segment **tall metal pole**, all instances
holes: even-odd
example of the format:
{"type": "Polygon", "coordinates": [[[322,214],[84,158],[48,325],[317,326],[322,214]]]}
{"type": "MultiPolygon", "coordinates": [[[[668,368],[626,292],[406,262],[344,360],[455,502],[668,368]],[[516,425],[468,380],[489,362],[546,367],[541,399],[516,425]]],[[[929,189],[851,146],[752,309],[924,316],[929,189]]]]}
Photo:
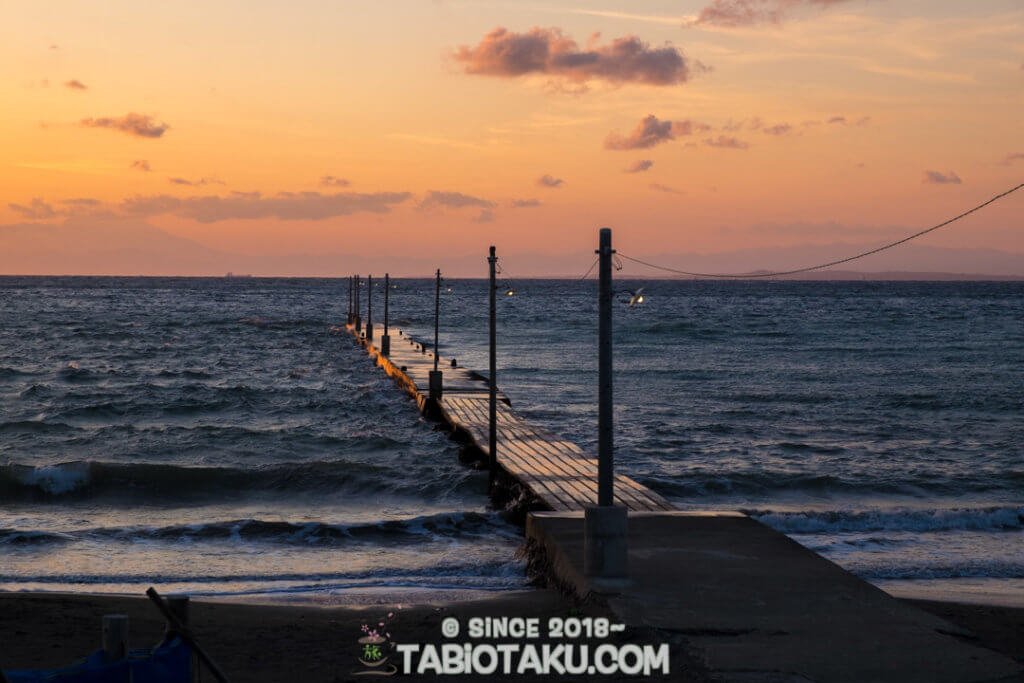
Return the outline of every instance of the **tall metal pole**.
{"type": "Polygon", "coordinates": [[[598,368],[599,372],[598,443],[598,505],[609,506],[613,504],[613,425],[612,332],[612,262],[611,229],[601,228],[599,240],[599,277],[598,368]]]}
{"type": "Polygon", "coordinates": [[[367,301],[367,314],[366,337],[368,341],[372,341],[373,337],[372,310],[372,274],[368,276],[367,301]]]}
{"type": "Polygon", "coordinates": [[[441,272],[439,268],[436,274],[435,297],[434,335],[434,371],[438,371],[438,356],[439,320],[439,298],[441,279],[441,272]]]}
{"type": "Polygon", "coordinates": [[[348,302],[347,317],[346,319],[348,324],[352,324],[352,280],[350,275],[347,279],[348,289],[348,302]]]}
{"type": "Polygon", "coordinates": [[[358,336],[362,329],[360,309],[360,276],[357,274],[354,279],[355,305],[355,328],[358,336]]]}
{"type": "Polygon", "coordinates": [[[599,372],[598,407],[598,504],[584,509],[584,574],[591,578],[592,585],[601,590],[600,581],[607,579],[620,579],[628,575],[628,541],[627,536],[628,516],[627,507],[614,505],[613,477],[612,326],[612,255],[616,252],[612,249],[611,230],[603,227],[599,234],[599,273],[598,368],[599,372]]]}
{"type": "Polygon", "coordinates": [[[438,368],[439,358],[438,358],[439,316],[439,311],[441,272],[439,268],[436,275],[435,292],[434,340],[434,361],[433,370],[429,372],[429,395],[436,408],[436,402],[442,398],[443,381],[442,380],[443,374],[438,368]]]}
{"type": "Polygon", "coordinates": [[[488,259],[489,267],[489,438],[488,442],[489,450],[489,487],[493,489],[495,482],[497,470],[497,435],[496,412],[496,267],[497,259],[494,246],[491,246],[488,259]]]}
{"type": "Polygon", "coordinates": [[[390,285],[389,274],[385,273],[385,280],[384,318],[384,323],[383,334],[381,338],[380,347],[381,352],[384,356],[388,356],[390,352],[389,317],[389,297],[390,285]]]}

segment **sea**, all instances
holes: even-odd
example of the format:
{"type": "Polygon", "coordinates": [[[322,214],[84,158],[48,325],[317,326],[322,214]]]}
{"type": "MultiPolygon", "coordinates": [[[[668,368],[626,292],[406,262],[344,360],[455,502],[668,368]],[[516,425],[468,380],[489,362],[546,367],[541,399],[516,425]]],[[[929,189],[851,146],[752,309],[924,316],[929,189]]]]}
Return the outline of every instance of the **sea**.
{"type": "MultiPolygon", "coordinates": [[[[489,501],[486,472],[459,462],[459,447],[345,335],[346,279],[0,277],[0,589],[140,594],[150,585],[167,592],[236,600],[339,603],[431,596],[468,596],[528,588],[519,525],[489,501]]],[[[618,273],[614,308],[615,466],[684,509],[740,510],[893,594],[1024,604],[1024,282],[947,282],[647,280],[618,273]],[[644,302],[630,308],[631,292],[642,286],[644,302]]],[[[524,416],[592,452],[596,447],[596,283],[591,279],[503,280],[498,305],[498,384],[524,416]]],[[[473,370],[487,368],[487,286],[484,280],[451,279],[440,288],[440,353],[473,370]]],[[[396,278],[390,293],[390,325],[425,340],[433,334],[434,281],[396,278]]],[[[384,289],[377,277],[369,295],[380,326],[384,289]]]]}

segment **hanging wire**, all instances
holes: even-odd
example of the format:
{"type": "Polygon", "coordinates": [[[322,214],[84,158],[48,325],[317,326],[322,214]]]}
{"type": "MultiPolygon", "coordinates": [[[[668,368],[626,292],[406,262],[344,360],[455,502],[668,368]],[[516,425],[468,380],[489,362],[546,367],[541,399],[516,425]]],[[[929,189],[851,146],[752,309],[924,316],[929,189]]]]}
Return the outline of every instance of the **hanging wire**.
{"type": "Polygon", "coordinates": [[[584,274],[579,278],[579,281],[585,280],[590,274],[597,265],[600,257],[597,257],[594,261],[584,274]]]}
{"type": "Polygon", "coordinates": [[[496,274],[503,274],[506,286],[505,295],[508,296],[512,296],[516,294],[516,288],[510,274],[507,273],[500,263],[496,263],[496,274]]]}
{"type": "Polygon", "coordinates": [[[804,273],[846,263],[884,251],[946,226],[968,216],[1024,187],[1024,182],[977,206],[935,226],[920,231],[902,239],[856,255],[822,264],[790,270],[759,273],[741,274],[703,273],[686,271],[652,263],[620,253],[621,257],[633,262],[663,271],[696,277],[717,278],[721,279],[730,278],[740,279],[763,278],[804,273]]]}

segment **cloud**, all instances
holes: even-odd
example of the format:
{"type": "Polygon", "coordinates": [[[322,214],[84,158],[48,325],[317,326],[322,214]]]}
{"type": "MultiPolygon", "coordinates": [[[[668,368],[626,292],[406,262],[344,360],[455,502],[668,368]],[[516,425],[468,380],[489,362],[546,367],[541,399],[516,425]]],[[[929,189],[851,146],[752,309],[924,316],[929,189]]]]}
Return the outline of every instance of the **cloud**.
{"type": "Polygon", "coordinates": [[[64,86],[70,89],[77,90],[86,90],[89,88],[80,81],[75,79],[64,82],[64,86]]]}
{"type": "Polygon", "coordinates": [[[962,184],[961,178],[955,173],[951,171],[947,173],[943,173],[929,170],[924,173],[923,183],[930,184],[962,184]]]}
{"type": "Polygon", "coordinates": [[[768,127],[764,127],[762,130],[763,133],[768,135],[779,136],[785,135],[789,133],[793,130],[793,126],[789,124],[785,123],[783,124],[779,124],[768,127]]]}
{"type": "Polygon", "coordinates": [[[692,72],[707,70],[698,62],[691,63],[681,52],[669,43],[656,48],[632,35],[615,39],[607,45],[598,45],[599,34],[594,34],[583,49],[573,40],[565,36],[560,29],[535,27],[521,34],[499,27],[486,34],[476,47],[462,45],[453,53],[453,59],[462,65],[466,74],[512,78],[533,74],[542,74],[559,77],[578,83],[599,80],[615,84],[636,83],[663,86],[683,83],[690,79],[692,72]]]}
{"type": "Polygon", "coordinates": [[[69,199],[60,200],[60,203],[76,207],[93,207],[100,206],[102,202],[100,200],[93,198],[71,198],[69,199]]]}
{"type": "Polygon", "coordinates": [[[495,202],[465,194],[458,192],[430,191],[420,203],[420,208],[431,208],[435,207],[454,208],[478,207],[482,209],[492,209],[496,207],[495,202]]]}
{"type": "Polygon", "coordinates": [[[1011,153],[1006,156],[1003,160],[999,162],[1001,166],[1002,165],[1010,165],[1014,162],[1018,160],[1024,160],[1024,153],[1011,153]]]}
{"type": "Polygon", "coordinates": [[[748,143],[731,136],[720,135],[715,138],[708,138],[703,140],[704,145],[717,148],[730,149],[737,149],[744,150],[750,147],[748,143]]]}
{"type": "Polygon", "coordinates": [[[649,185],[650,189],[660,192],[682,195],[686,193],[676,189],[669,186],[658,183],[652,183],[649,185]]]}
{"type": "Polygon", "coordinates": [[[473,220],[474,222],[481,223],[486,223],[493,222],[495,217],[493,212],[489,209],[483,209],[473,220]]]}
{"type": "Polygon", "coordinates": [[[713,0],[709,5],[702,9],[695,20],[689,25],[699,25],[703,24],[726,27],[737,27],[765,23],[781,23],[791,11],[806,7],[823,8],[841,3],[848,0],[713,0]]]}
{"type": "Polygon", "coordinates": [[[341,178],[330,175],[325,175],[320,178],[320,183],[322,186],[335,187],[346,187],[350,185],[350,182],[346,179],[341,178]]]}
{"type": "Polygon", "coordinates": [[[537,179],[537,185],[546,188],[558,188],[566,182],[561,178],[556,178],[548,174],[545,174],[537,179]]]}
{"type": "Polygon", "coordinates": [[[828,119],[825,123],[832,124],[841,124],[845,125],[847,122],[846,116],[835,116],[828,119]]]}
{"type": "Polygon", "coordinates": [[[167,124],[162,122],[158,124],[152,116],[135,113],[129,113],[121,117],[86,118],[80,122],[83,127],[106,128],[116,130],[140,137],[159,138],[171,127],[167,124]]]}
{"type": "Polygon", "coordinates": [[[652,160],[642,159],[643,160],[638,160],[632,163],[624,172],[629,173],[637,173],[647,171],[652,167],[654,163],[652,160]]]}
{"type": "Polygon", "coordinates": [[[8,207],[25,218],[31,220],[43,220],[57,217],[62,214],[54,209],[51,205],[45,202],[40,198],[33,198],[28,206],[9,202],[8,207]]]}
{"type": "Polygon", "coordinates": [[[513,208],[527,208],[540,206],[541,202],[534,198],[529,199],[514,199],[510,201],[509,206],[513,208]]]}
{"type": "Polygon", "coordinates": [[[167,180],[173,184],[185,186],[203,186],[213,184],[224,185],[225,182],[214,179],[202,178],[193,181],[185,178],[177,177],[171,177],[167,180]]]}
{"type": "Polygon", "coordinates": [[[269,218],[284,220],[320,220],[362,212],[382,214],[391,211],[394,206],[408,200],[412,195],[408,192],[352,193],[322,194],[317,192],[283,193],[264,198],[259,192],[247,193],[234,193],[228,197],[213,196],[173,197],[168,195],[140,196],[124,200],[119,207],[126,213],[145,216],[171,214],[204,223],[209,223],[226,220],[243,220],[269,218]]]}
{"type": "Polygon", "coordinates": [[[654,115],[649,114],[641,120],[629,135],[624,136],[616,131],[609,133],[604,142],[604,148],[611,150],[621,150],[644,149],[672,140],[677,136],[687,136],[699,131],[703,132],[711,129],[709,125],[689,120],[678,121],[660,120],[654,115]]]}
{"type": "Polygon", "coordinates": [[[140,159],[133,161],[130,167],[136,169],[140,171],[147,172],[151,171],[150,165],[148,161],[140,159]]]}

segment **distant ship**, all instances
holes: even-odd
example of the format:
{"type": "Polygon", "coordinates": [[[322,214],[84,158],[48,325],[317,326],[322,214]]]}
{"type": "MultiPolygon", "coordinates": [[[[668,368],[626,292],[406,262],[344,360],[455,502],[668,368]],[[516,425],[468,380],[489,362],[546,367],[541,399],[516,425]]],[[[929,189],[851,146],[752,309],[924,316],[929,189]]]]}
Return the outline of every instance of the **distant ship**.
{"type": "Polygon", "coordinates": [[[250,278],[253,276],[250,274],[235,274],[229,271],[225,276],[227,278],[250,278]]]}

